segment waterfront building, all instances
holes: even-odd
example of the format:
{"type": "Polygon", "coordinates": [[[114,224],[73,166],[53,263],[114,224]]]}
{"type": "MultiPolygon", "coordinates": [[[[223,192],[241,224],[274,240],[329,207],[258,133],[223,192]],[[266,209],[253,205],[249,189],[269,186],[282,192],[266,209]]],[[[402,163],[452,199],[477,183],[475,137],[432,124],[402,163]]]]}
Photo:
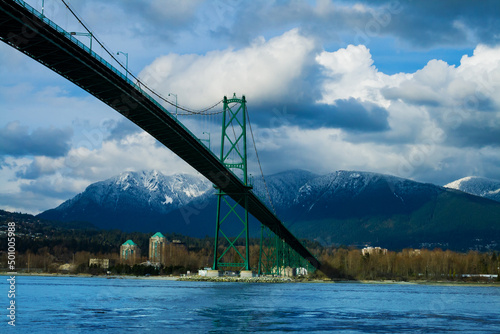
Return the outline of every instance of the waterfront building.
{"type": "Polygon", "coordinates": [[[410,256],[417,256],[421,255],[421,249],[410,249],[409,252],[410,256]]]}
{"type": "Polygon", "coordinates": [[[362,254],[363,256],[368,255],[381,254],[386,255],[388,250],[384,248],[378,247],[372,247],[368,246],[362,249],[362,254]]]}
{"type": "Polygon", "coordinates": [[[166,243],[167,243],[165,236],[160,232],[158,232],[151,237],[150,236],[149,245],[149,261],[152,263],[156,263],[165,264],[166,243]]]}
{"type": "Polygon", "coordinates": [[[122,262],[126,262],[130,264],[134,264],[140,260],[140,250],[137,244],[135,244],[132,240],[128,239],[125,243],[121,245],[120,250],[120,258],[122,262]]]}
{"type": "Polygon", "coordinates": [[[92,258],[90,259],[89,260],[89,267],[94,265],[95,266],[105,269],[109,269],[110,265],[110,260],[106,258],[104,259],[92,258]]]}

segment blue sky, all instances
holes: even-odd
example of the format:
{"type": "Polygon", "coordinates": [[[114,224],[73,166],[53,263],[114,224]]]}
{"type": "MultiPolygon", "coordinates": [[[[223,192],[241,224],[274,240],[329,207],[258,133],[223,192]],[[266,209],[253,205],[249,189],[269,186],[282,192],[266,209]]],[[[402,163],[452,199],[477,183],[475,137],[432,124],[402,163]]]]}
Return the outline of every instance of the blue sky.
{"type": "MultiPolygon", "coordinates": [[[[452,0],[432,1],[319,1],[157,0],[146,1],[132,0],[74,0],[69,3],[94,33],[110,50],[128,52],[129,69],[162,95],[176,94],[180,105],[196,108],[207,106],[234,92],[246,95],[260,157],[266,174],[299,168],[322,174],[342,169],[378,172],[441,185],[472,174],[500,180],[500,159],[498,152],[500,133],[500,76],[500,2],[452,0]]],[[[196,173],[172,153],[114,111],[85,92],[2,42],[0,49],[0,208],[35,213],[54,207],[85,189],[90,183],[105,179],[127,170],[157,169],[165,174],[196,173]]],[[[45,0],[45,15],[68,31],[84,31],[58,0],[45,0]]],[[[216,139],[215,120],[185,120],[195,133],[208,129],[216,139]]],[[[41,0],[29,0],[29,5],[41,10],[41,0]]],[[[259,173],[255,158],[251,158],[251,171],[259,173]]],[[[81,37],[81,42],[88,43],[88,37],[81,37]]],[[[102,51],[93,43],[96,53],[102,51]]]]}

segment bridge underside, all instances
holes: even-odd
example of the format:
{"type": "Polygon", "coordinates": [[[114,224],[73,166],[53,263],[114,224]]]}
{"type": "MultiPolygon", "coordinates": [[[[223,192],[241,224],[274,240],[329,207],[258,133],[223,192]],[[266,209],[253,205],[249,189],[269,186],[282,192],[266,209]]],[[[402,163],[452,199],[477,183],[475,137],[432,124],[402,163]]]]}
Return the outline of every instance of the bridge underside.
{"type": "Polygon", "coordinates": [[[25,4],[14,1],[0,0],[0,39],[64,77],[99,99],[139,126],[180,157],[237,202],[242,202],[244,195],[248,193],[248,212],[287,243],[301,256],[306,259],[317,269],[321,269],[319,263],[305,247],[285,228],[281,222],[252,191],[248,190],[240,180],[220,162],[218,158],[211,152],[186,128],[136,84],[61,28],[25,4]]]}

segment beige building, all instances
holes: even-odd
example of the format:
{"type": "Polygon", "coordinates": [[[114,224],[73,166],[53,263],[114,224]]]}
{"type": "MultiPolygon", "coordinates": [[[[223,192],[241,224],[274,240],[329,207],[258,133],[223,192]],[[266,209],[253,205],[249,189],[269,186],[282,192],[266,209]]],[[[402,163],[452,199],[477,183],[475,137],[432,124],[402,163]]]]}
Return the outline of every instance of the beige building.
{"type": "Polygon", "coordinates": [[[160,232],[158,232],[151,237],[150,236],[149,245],[149,261],[152,263],[160,263],[165,265],[166,253],[166,246],[167,242],[165,236],[160,232]]]}
{"type": "Polygon", "coordinates": [[[362,254],[363,256],[368,255],[381,254],[386,255],[388,250],[384,248],[378,247],[370,247],[368,246],[362,249],[362,254]]]}
{"type": "Polygon", "coordinates": [[[105,259],[91,258],[89,261],[89,267],[93,265],[105,269],[109,269],[110,264],[110,260],[109,259],[105,259]]]}
{"type": "Polygon", "coordinates": [[[120,259],[122,263],[126,263],[133,264],[138,263],[140,260],[140,250],[138,246],[132,240],[128,240],[123,244],[121,245],[120,250],[120,259]]]}
{"type": "Polygon", "coordinates": [[[421,255],[421,249],[410,249],[409,251],[409,255],[412,256],[417,256],[421,255]]]}

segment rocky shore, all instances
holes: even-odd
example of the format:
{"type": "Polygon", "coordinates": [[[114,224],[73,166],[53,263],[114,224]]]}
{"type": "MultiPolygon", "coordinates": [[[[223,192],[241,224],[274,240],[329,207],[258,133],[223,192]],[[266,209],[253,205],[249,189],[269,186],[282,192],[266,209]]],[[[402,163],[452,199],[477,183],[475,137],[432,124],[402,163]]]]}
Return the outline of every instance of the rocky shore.
{"type": "Polygon", "coordinates": [[[308,281],[307,279],[296,279],[289,277],[237,277],[209,277],[196,275],[194,276],[188,276],[180,277],[177,281],[190,281],[213,282],[233,282],[256,283],[290,283],[308,281]]]}

